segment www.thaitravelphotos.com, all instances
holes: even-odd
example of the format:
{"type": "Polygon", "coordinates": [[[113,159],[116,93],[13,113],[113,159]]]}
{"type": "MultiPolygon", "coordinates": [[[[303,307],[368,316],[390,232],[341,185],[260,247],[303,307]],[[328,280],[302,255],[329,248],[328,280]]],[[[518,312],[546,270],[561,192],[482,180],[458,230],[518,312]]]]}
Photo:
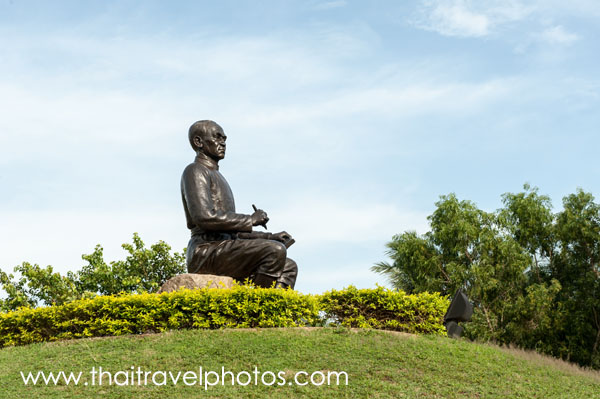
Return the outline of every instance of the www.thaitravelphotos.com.
{"type": "Polygon", "coordinates": [[[200,366],[197,371],[150,371],[137,367],[131,366],[129,370],[122,370],[114,372],[94,367],[87,373],[80,371],[67,373],[63,371],[53,372],[38,371],[34,372],[20,372],[24,385],[72,385],[95,386],[163,386],[170,385],[203,386],[205,390],[213,386],[238,385],[242,386],[255,385],[276,386],[295,385],[299,386],[348,385],[348,374],[343,371],[315,371],[311,373],[300,371],[293,373],[282,371],[275,372],[269,371],[260,372],[256,366],[252,372],[246,371],[234,372],[226,370],[222,367],[220,373],[212,370],[205,370],[200,366]]]}

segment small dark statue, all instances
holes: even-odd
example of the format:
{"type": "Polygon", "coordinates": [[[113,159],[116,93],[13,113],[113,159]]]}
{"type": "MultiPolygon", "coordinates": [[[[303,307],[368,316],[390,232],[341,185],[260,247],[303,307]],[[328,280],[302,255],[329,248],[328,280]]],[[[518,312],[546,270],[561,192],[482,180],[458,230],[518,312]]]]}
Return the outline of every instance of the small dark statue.
{"type": "Polygon", "coordinates": [[[213,121],[205,120],[194,123],[189,130],[189,141],[196,154],[194,162],[187,166],[183,173],[181,181],[181,191],[188,227],[191,231],[191,238],[187,246],[186,262],[189,273],[210,274],[228,276],[241,281],[249,278],[259,287],[294,287],[297,275],[297,264],[287,257],[287,248],[295,242],[287,232],[273,233],[253,231],[253,226],[265,226],[269,219],[264,211],[255,207],[252,214],[236,213],[233,194],[229,185],[219,170],[218,162],[225,157],[226,141],[227,137],[221,127],[213,121]]]}

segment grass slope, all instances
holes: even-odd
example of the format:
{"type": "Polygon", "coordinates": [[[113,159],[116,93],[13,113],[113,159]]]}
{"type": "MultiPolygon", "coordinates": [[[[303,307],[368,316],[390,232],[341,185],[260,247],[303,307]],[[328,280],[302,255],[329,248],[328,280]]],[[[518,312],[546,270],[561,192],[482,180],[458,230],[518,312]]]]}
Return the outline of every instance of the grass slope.
{"type": "Polygon", "coordinates": [[[586,372],[560,362],[517,351],[502,350],[496,347],[432,336],[418,336],[370,330],[353,331],[333,328],[315,329],[291,329],[227,330],[198,330],[176,331],[162,334],[74,340],[0,349],[0,398],[9,398],[287,398],[570,398],[600,398],[600,373],[586,372]],[[292,385],[276,386],[232,385],[210,387],[205,391],[204,386],[184,386],[180,380],[177,386],[89,386],[80,385],[24,386],[19,371],[85,371],[81,381],[90,381],[89,370],[99,366],[109,371],[130,370],[132,365],[150,371],[162,370],[175,371],[197,370],[201,366],[206,370],[220,371],[222,366],[236,373],[244,370],[252,371],[256,365],[260,371],[285,371],[289,381],[296,371],[346,371],[349,376],[349,386],[302,386],[292,385]]]}

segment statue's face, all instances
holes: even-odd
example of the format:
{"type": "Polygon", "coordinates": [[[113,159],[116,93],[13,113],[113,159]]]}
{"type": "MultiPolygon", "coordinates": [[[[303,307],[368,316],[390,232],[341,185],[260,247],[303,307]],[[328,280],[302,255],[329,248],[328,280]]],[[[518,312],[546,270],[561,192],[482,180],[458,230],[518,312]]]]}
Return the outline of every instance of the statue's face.
{"type": "Polygon", "coordinates": [[[209,131],[200,138],[202,145],[201,150],[207,155],[212,158],[216,160],[220,160],[224,158],[225,154],[226,146],[225,142],[227,138],[222,128],[215,124],[209,131]]]}

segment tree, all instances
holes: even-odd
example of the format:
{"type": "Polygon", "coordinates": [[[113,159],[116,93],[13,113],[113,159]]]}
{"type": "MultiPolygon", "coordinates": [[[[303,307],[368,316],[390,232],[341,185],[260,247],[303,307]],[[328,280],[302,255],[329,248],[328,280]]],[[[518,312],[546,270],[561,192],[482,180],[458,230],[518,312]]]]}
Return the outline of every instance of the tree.
{"type": "Polygon", "coordinates": [[[34,307],[42,305],[62,304],[71,300],[100,294],[105,295],[117,294],[121,292],[156,292],[164,282],[175,275],[186,272],[184,253],[171,252],[171,247],[162,240],[146,249],[144,243],[137,233],[133,233],[133,244],[126,243],[121,246],[129,253],[125,260],[114,261],[107,264],[104,260],[102,247],[97,245],[93,253],[81,255],[87,263],[79,272],[69,272],[64,276],[53,270],[52,266],[42,267],[25,262],[13,269],[17,276],[0,271],[0,283],[6,294],[6,299],[0,299],[0,311],[10,311],[22,306],[34,307]]]}
{"type": "Polygon", "coordinates": [[[563,199],[564,210],[554,215],[549,197],[539,194],[537,189],[526,184],[522,193],[507,193],[502,196],[503,208],[491,213],[480,210],[471,201],[459,201],[454,194],[440,197],[433,214],[428,219],[432,230],[421,236],[409,231],[396,236],[387,244],[392,263],[380,262],[371,269],[386,275],[394,286],[409,292],[438,291],[450,296],[459,288],[463,288],[476,307],[472,322],[466,325],[465,334],[469,337],[517,345],[568,359],[587,366],[600,367],[600,206],[595,203],[592,195],[581,190],[563,199]]]}
{"type": "Polygon", "coordinates": [[[0,282],[7,295],[6,299],[0,301],[0,310],[4,311],[13,310],[22,306],[34,307],[40,304],[45,304],[49,305],[60,304],[79,297],[74,281],[70,277],[61,276],[59,272],[54,272],[52,266],[48,266],[43,268],[36,264],[33,265],[27,262],[23,262],[22,264],[15,267],[14,272],[20,273],[20,277],[16,280],[14,275],[0,271],[0,282]]]}
{"type": "Polygon", "coordinates": [[[138,234],[134,232],[132,245],[127,243],[121,245],[129,254],[125,260],[114,261],[107,265],[103,258],[103,248],[98,244],[92,254],[82,255],[82,258],[88,262],[74,277],[79,290],[108,295],[123,292],[156,292],[164,282],[175,275],[184,273],[186,269],[184,253],[170,253],[171,247],[163,241],[159,241],[148,249],[144,248],[144,244],[138,234]]]}
{"type": "Polygon", "coordinates": [[[600,210],[600,206],[594,202],[594,196],[579,189],[576,194],[571,194],[563,199],[564,210],[557,215],[556,233],[561,251],[551,266],[552,273],[561,281],[563,289],[559,295],[558,301],[565,311],[564,322],[559,331],[559,338],[564,341],[569,350],[567,356],[574,361],[600,369],[600,210]]]}

